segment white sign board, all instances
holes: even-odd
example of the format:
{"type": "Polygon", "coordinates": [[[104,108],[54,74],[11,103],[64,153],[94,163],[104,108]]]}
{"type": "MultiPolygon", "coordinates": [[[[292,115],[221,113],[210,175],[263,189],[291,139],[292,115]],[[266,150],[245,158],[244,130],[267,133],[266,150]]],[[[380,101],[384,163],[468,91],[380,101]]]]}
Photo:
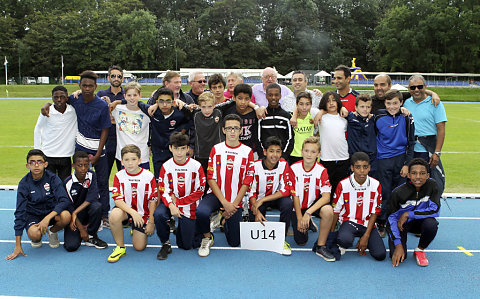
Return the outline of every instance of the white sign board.
{"type": "Polygon", "coordinates": [[[276,252],[282,255],[285,239],[285,223],[281,222],[264,222],[265,226],[258,222],[240,222],[240,230],[241,248],[251,250],[260,250],[276,252]]]}

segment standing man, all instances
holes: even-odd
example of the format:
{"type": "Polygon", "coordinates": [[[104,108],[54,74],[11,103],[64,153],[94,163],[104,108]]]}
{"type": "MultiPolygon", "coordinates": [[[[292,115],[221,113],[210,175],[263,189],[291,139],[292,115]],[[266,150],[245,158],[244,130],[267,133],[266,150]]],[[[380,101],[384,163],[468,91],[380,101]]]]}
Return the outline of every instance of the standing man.
{"type": "Polygon", "coordinates": [[[337,92],[340,96],[343,105],[348,111],[355,112],[355,102],[356,98],[359,94],[358,92],[350,88],[351,73],[350,68],[344,65],[340,65],[335,68],[334,77],[334,82],[337,89],[336,93],[337,92]]]}
{"type": "MultiPolygon", "coordinates": [[[[268,67],[263,70],[261,78],[262,83],[257,84],[252,87],[253,94],[255,101],[258,106],[267,107],[268,105],[268,101],[266,98],[266,89],[268,85],[273,83],[277,83],[277,79],[278,73],[274,68],[268,67]]],[[[293,92],[287,87],[283,85],[280,85],[281,89],[281,96],[280,105],[282,102],[284,97],[285,97],[293,92]]]]}
{"type": "Polygon", "coordinates": [[[445,181],[443,167],[440,160],[441,152],[445,137],[445,127],[447,120],[445,109],[441,102],[435,107],[431,102],[431,96],[427,95],[426,90],[427,85],[423,76],[419,75],[412,75],[409,80],[409,89],[411,96],[404,102],[404,107],[411,112],[415,121],[415,134],[418,138],[414,148],[414,157],[423,159],[428,162],[430,168],[431,176],[438,184],[440,195],[443,193],[445,181]]]}
{"type": "Polygon", "coordinates": [[[205,90],[205,86],[207,82],[203,73],[201,72],[194,72],[190,73],[188,78],[189,84],[192,88],[186,93],[193,99],[194,103],[198,105],[198,98],[205,90]]]}
{"type": "MultiPolygon", "coordinates": [[[[111,103],[117,100],[124,100],[124,91],[121,86],[124,78],[123,73],[123,69],[119,66],[113,65],[108,68],[108,80],[110,83],[110,87],[104,90],[97,91],[97,96],[105,100],[105,97],[107,97],[111,103]]],[[[110,176],[114,161],[116,161],[117,172],[121,169],[121,165],[119,161],[115,159],[117,142],[116,135],[116,123],[112,116],[110,116],[111,120],[111,125],[108,136],[107,141],[105,145],[106,149],[106,153],[108,165],[107,164],[108,174],[108,179],[110,176]]]]}
{"type": "MultiPolygon", "coordinates": [[[[185,93],[181,90],[182,80],[181,82],[181,77],[179,73],[174,71],[167,71],[165,75],[162,80],[163,80],[164,85],[163,87],[167,88],[173,91],[174,97],[176,99],[178,99],[182,101],[187,104],[191,104],[195,103],[191,96],[189,94],[185,93]]],[[[150,105],[154,105],[156,103],[156,99],[153,96],[155,92],[156,91],[153,91],[151,96],[147,103],[150,105]]]]}
{"type": "MultiPolygon", "coordinates": [[[[392,86],[392,81],[389,75],[385,73],[381,73],[375,77],[374,82],[374,90],[375,94],[372,98],[372,112],[370,113],[377,114],[378,109],[386,109],[385,102],[385,96],[386,92],[390,90],[392,86]]],[[[426,94],[432,97],[432,102],[436,107],[440,103],[440,99],[437,93],[427,89],[424,90],[426,94]]],[[[402,92],[403,99],[407,99],[410,97],[410,93],[408,92],[402,92]]]]}
{"type": "Polygon", "coordinates": [[[281,103],[281,108],[290,113],[294,111],[297,105],[296,100],[297,95],[301,92],[307,92],[311,95],[312,99],[312,107],[318,108],[322,95],[321,91],[315,92],[311,90],[307,89],[307,85],[308,81],[304,72],[300,71],[294,71],[292,78],[292,82],[293,92],[284,97],[281,103]]]}

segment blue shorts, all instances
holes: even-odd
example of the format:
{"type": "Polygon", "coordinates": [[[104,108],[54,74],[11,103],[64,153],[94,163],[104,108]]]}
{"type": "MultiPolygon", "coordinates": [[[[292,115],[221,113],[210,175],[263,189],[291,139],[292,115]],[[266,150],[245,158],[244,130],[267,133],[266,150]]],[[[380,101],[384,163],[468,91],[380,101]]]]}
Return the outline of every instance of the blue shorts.
{"type": "MultiPolygon", "coordinates": [[[[27,212],[26,218],[26,222],[27,224],[25,229],[28,233],[28,229],[33,225],[37,224],[43,220],[48,214],[41,215],[37,215],[29,214],[27,212]]],[[[51,226],[51,225],[55,225],[56,223],[55,217],[53,217],[50,221],[48,225],[51,226]]]]}

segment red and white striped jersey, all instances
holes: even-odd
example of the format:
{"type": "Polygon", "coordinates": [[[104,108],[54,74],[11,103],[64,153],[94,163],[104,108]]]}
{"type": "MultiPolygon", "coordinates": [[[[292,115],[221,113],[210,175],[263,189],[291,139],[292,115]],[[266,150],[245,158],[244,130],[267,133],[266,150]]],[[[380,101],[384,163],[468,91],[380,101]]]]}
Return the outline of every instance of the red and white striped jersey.
{"type": "Polygon", "coordinates": [[[303,166],[303,160],[291,165],[292,174],[291,177],[293,190],[291,190],[291,194],[299,197],[301,209],[308,209],[313,204],[316,199],[320,198],[322,193],[331,192],[331,187],[326,168],[317,161],[310,171],[306,171],[303,166]]]}
{"type": "Polygon", "coordinates": [[[118,200],[122,200],[126,202],[126,204],[139,213],[143,218],[146,224],[149,214],[149,205],[150,201],[157,201],[157,184],[154,176],[149,170],[141,169],[139,173],[135,175],[129,174],[124,168],[115,174],[112,193],[112,197],[114,201],[118,200]]]}
{"type": "Polygon", "coordinates": [[[249,198],[255,198],[258,200],[266,196],[271,195],[279,191],[282,193],[282,197],[289,196],[290,194],[290,189],[292,184],[290,180],[290,168],[288,164],[284,159],[280,159],[275,168],[272,169],[268,169],[263,162],[265,160],[258,160],[254,162],[254,176],[252,185],[249,194],[249,198]]]}
{"type": "Polygon", "coordinates": [[[250,186],[253,179],[253,161],[254,163],[253,153],[251,148],[241,143],[236,147],[229,147],[225,142],[215,144],[210,153],[207,172],[207,180],[215,180],[226,200],[230,202],[234,201],[242,185],[250,186]]]}
{"type": "Polygon", "coordinates": [[[184,216],[192,219],[196,219],[196,209],[200,199],[204,192],[205,184],[206,180],[202,166],[199,162],[189,157],[183,165],[176,164],[173,157],[163,164],[159,174],[159,188],[161,199],[167,208],[172,201],[172,193],[176,198],[176,205],[184,216]]]}
{"type": "Polygon", "coordinates": [[[340,214],[339,218],[340,222],[350,221],[364,226],[368,226],[368,222],[371,214],[375,214],[380,215],[381,210],[382,196],[381,186],[378,180],[368,177],[362,186],[355,181],[353,174],[340,182],[337,187],[333,204],[335,214],[340,214]]]}

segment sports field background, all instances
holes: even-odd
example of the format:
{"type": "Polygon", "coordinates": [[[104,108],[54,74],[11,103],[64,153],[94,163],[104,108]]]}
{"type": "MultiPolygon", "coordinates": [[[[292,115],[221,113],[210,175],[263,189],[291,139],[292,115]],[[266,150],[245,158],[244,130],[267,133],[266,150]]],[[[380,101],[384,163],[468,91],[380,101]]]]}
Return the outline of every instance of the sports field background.
{"type": "MultiPolygon", "coordinates": [[[[480,89],[459,89],[439,88],[435,90],[444,101],[448,119],[445,142],[442,152],[442,159],[446,173],[446,192],[453,193],[480,193],[479,179],[480,173],[480,103],[451,103],[447,101],[480,101],[480,89]]],[[[32,97],[50,97],[53,85],[39,86],[18,86],[8,86],[8,97],[22,97],[15,99],[0,99],[0,163],[1,167],[0,176],[0,185],[16,185],[26,172],[25,163],[26,152],[33,147],[33,137],[34,127],[38,117],[41,105],[50,100],[42,99],[32,99],[32,97]]],[[[143,97],[147,97],[156,87],[152,86],[144,86],[143,97]]],[[[0,98],[7,96],[5,86],[0,86],[0,98]]],[[[69,93],[79,88],[75,85],[67,86],[69,93]]],[[[333,89],[333,87],[322,87],[321,90],[333,89]]],[[[98,90],[107,88],[107,86],[99,86],[98,90]]],[[[357,87],[358,90],[370,89],[363,87],[357,87]]],[[[183,90],[188,90],[188,86],[183,86],[183,90]]]]}

